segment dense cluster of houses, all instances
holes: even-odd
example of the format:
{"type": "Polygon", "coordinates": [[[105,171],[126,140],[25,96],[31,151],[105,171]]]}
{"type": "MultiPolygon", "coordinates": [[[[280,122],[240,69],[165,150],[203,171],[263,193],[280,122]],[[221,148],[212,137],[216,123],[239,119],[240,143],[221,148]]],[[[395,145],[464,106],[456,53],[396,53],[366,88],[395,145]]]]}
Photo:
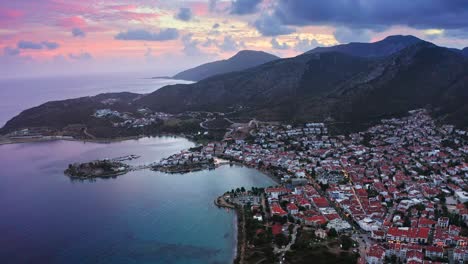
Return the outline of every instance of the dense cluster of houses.
{"type": "MultiPolygon", "coordinates": [[[[312,123],[297,127],[283,125],[259,124],[249,140],[232,139],[228,138],[223,141],[204,145],[199,154],[225,158],[273,172],[281,177],[281,186],[266,188],[265,192],[271,215],[291,218],[298,224],[313,226],[344,233],[361,232],[369,237],[371,244],[366,244],[366,254],[360,258],[365,263],[383,263],[393,258],[406,263],[427,263],[446,262],[463,263],[468,261],[468,240],[467,236],[468,209],[468,133],[448,125],[438,126],[425,109],[410,111],[407,117],[387,119],[365,131],[344,136],[329,136],[326,126],[321,123],[312,123]]],[[[187,160],[187,154],[182,153],[171,161],[187,160]]]]}
{"type": "Polygon", "coordinates": [[[468,192],[467,133],[448,125],[437,126],[425,110],[421,109],[410,112],[407,117],[382,120],[380,124],[370,128],[366,131],[345,136],[328,136],[324,124],[310,124],[300,127],[266,125],[258,127],[254,142],[236,140],[224,148],[223,156],[250,165],[274,170],[281,173],[283,185],[266,190],[272,214],[282,216],[289,215],[307,225],[325,226],[341,231],[351,230],[353,224],[368,233],[374,242],[366,261],[370,263],[383,263],[385,258],[395,257],[408,263],[421,263],[429,261],[448,261],[449,255],[456,263],[468,261],[468,239],[466,235],[467,211],[468,192]]]}
{"type": "Polygon", "coordinates": [[[207,153],[203,151],[184,150],[179,152],[152,164],[151,167],[155,170],[167,172],[180,173],[195,171],[203,169],[207,169],[214,168],[214,159],[212,154],[207,153]]]}

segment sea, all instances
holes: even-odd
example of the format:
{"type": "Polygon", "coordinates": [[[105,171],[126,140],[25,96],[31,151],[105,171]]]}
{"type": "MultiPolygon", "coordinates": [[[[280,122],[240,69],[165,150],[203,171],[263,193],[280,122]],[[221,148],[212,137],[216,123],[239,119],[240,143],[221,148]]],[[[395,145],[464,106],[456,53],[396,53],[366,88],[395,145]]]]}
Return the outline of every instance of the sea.
{"type": "Polygon", "coordinates": [[[93,96],[101,93],[118,92],[131,92],[143,94],[152,92],[164,86],[179,83],[193,83],[189,81],[168,79],[152,79],[151,76],[142,74],[129,74],[122,73],[118,74],[81,75],[71,76],[34,77],[26,78],[14,78],[0,79],[0,127],[4,125],[7,121],[26,109],[40,105],[48,101],[68,99],[86,96],[93,96]]]}
{"type": "MultiPolygon", "coordinates": [[[[218,208],[213,203],[214,199],[226,191],[240,187],[265,187],[275,185],[273,180],[260,172],[251,168],[225,165],[216,169],[183,174],[168,174],[146,170],[135,171],[115,178],[79,181],[70,179],[62,173],[70,163],[118,157],[132,154],[142,156],[127,163],[134,165],[147,164],[194,146],[193,142],[181,137],[150,137],[111,143],[96,143],[73,141],[56,141],[0,145],[0,263],[140,263],[199,264],[230,263],[234,257],[236,245],[236,221],[234,212],[218,208]]],[[[9,99],[5,99],[6,92],[1,85],[0,109],[9,109],[9,114],[4,114],[3,120],[27,107],[49,100],[80,96],[104,92],[127,91],[149,92],[162,85],[159,80],[130,78],[125,85],[102,77],[103,82],[84,81],[80,79],[63,79],[45,82],[40,85],[32,85],[27,81],[14,81],[24,84],[17,89],[9,82],[9,99]],[[27,87],[31,87],[31,93],[39,97],[28,96],[27,87]],[[80,80],[86,85],[80,88],[80,80]]]]}

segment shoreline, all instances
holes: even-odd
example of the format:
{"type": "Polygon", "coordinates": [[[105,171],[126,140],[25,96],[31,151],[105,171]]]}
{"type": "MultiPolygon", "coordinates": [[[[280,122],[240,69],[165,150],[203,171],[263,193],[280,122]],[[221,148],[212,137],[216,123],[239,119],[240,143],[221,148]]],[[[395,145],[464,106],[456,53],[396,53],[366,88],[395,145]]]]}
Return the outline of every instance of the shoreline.
{"type": "MultiPolygon", "coordinates": [[[[82,139],[54,136],[48,136],[33,138],[12,139],[10,138],[0,136],[0,146],[3,145],[27,143],[45,142],[56,141],[73,141],[87,143],[85,142],[107,144],[126,141],[129,140],[137,140],[142,138],[161,137],[182,137],[191,140],[187,135],[163,134],[162,135],[152,136],[136,136],[107,139],[82,139]]],[[[238,226],[241,224],[240,219],[241,209],[234,205],[221,204],[217,200],[223,196],[222,195],[214,199],[214,205],[220,209],[225,208],[235,211],[234,217],[233,248],[233,256],[230,263],[241,263],[240,255],[242,251],[242,242],[240,238],[245,239],[241,233],[245,231],[238,226]]],[[[214,169],[225,165],[251,168],[256,170],[271,179],[276,185],[280,184],[280,179],[276,176],[271,171],[246,164],[240,161],[233,161],[227,160],[220,156],[216,156],[217,161],[215,164],[214,169]]],[[[108,178],[123,175],[128,173],[128,171],[111,176],[101,177],[97,178],[108,178]]],[[[69,177],[76,180],[87,180],[90,178],[69,177]]],[[[169,174],[179,173],[183,174],[188,172],[162,172],[169,174]]],[[[204,168],[195,171],[201,171],[209,168],[204,168]]]]}
{"type": "Polygon", "coordinates": [[[230,162],[220,164],[219,166],[227,165],[232,166],[232,165],[237,166],[245,167],[254,169],[260,172],[265,175],[269,178],[273,180],[277,186],[278,185],[281,184],[281,179],[276,176],[270,171],[253,166],[250,166],[241,162],[237,161],[228,161],[230,162]]]}
{"type": "Polygon", "coordinates": [[[133,136],[114,138],[107,138],[85,139],[77,138],[61,136],[48,136],[25,138],[12,138],[0,136],[0,145],[16,144],[27,143],[45,142],[54,141],[71,141],[87,143],[87,142],[91,143],[95,143],[106,144],[126,141],[131,140],[137,140],[142,138],[161,137],[181,137],[186,139],[192,141],[190,138],[183,134],[182,135],[172,134],[163,134],[159,135],[151,136],[147,135],[133,136]]]}
{"type": "Polygon", "coordinates": [[[46,142],[53,141],[71,141],[80,142],[87,143],[85,142],[96,143],[104,143],[102,144],[111,143],[124,141],[131,140],[135,140],[146,137],[144,136],[135,136],[118,138],[108,139],[82,139],[65,137],[53,136],[44,136],[46,137],[24,138],[13,138],[15,139],[4,137],[0,137],[0,145],[16,144],[27,143],[46,142]]]}
{"type": "Polygon", "coordinates": [[[245,227],[239,228],[242,223],[240,221],[241,208],[233,204],[231,204],[224,200],[224,194],[214,199],[214,205],[220,209],[224,209],[231,210],[235,211],[233,221],[234,226],[233,231],[233,256],[230,263],[234,264],[241,263],[241,256],[239,255],[242,251],[243,243],[240,238],[245,239],[243,234],[245,227]]]}

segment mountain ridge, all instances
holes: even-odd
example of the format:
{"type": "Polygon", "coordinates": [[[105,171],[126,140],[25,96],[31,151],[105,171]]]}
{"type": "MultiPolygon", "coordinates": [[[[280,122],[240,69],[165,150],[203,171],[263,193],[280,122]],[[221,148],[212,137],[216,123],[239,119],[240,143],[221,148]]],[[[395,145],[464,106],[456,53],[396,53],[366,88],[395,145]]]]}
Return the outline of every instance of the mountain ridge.
{"type": "Polygon", "coordinates": [[[237,53],[233,56],[225,60],[222,60],[206,63],[190,69],[181,72],[177,74],[172,77],[173,79],[177,79],[193,81],[197,81],[214,76],[220,74],[231,72],[238,71],[257,66],[270,61],[276,60],[281,58],[276,56],[262,51],[246,50],[242,50],[237,53]]]}
{"type": "Polygon", "coordinates": [[[329,47],[318,47],[311,50],[305,53],[321,53],[325,52],[336,51],[359,57],[365,57],[369,58],[374,57],[384,57],[390,55],[416,43],[425,41],[411,35],[392,35],[394,36],[389,36],[379,41],[369,43],[359,42],[353,42],[346,44],[341,44],[329,47]]]}
{"type": "MultiPolygon", "coordinates": [[[[369,57],[355,56],[336,51],[305,53],[295,57],[275,60],[245,70],[216,75],[192,84],[179,84],[166,86],[152,93],[139,96],[131,96],[121,104],[133,108],[148,108],[157,112],[166,112],[175,114],[190,111],[223,112],[231,118],[256,118],[261,120],[295,122],[326,121],[351,127],[368,125],[378,119],[404,114],[413,109],[420,108],[428,108],[441,121],[451,123],[464,128],[468,128],[468,108],[465,103],[468,99],[468,59],[462,55],[460,51],[437,46],[429,42],[420,41],[385,57],[369,57]]],[[[8,122],[2,130],[9,131],[26,126],[32,122],[36,124],[40,118],[44,124],[50,122],[46,115],[50,109],[44,105],[32,111],[25,111],[8,122]]],[[[62,120],[67,121],[66,116],[62,116],[62,120]]]]}

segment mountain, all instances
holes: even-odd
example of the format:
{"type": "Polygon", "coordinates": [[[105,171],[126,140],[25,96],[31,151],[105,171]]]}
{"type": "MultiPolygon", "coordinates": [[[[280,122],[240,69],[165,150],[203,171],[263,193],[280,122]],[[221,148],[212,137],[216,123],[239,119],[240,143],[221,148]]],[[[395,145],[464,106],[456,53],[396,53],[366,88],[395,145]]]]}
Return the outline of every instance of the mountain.
{"type": "Polygon", "coordinates": [[[462,50],[462,54],[466,57],[468,57],[468,47],[466,47],[462,50]]]}
{"type": "Polygon", "coordinates": [[[266,63],[280,58],[276,56],[265,52],[259,51],[245,50],[239,52],[232,57],[226,60],[222,60],[204,64],[188,70],[179,73],[172,77],[175,79],[188,80],[193,81],[197,81],[216,75],[231,72],[239,71],[266,63]]]}
{"type": "Polygon", "coordinates": [[[401,35],[393,35],[395,36],[390,36],[380,41],[375,42],[371,43],[354,43],[344,44],[328,47],[318,47],[314,49],[307,52],[308,53],[319,53],[330,52],[334,51],[343,53],[354,56],[371,58],[372,57],[384,57],[390,55],[416,43],[424,41],[416,37],[409,35],[405,36],[401,35]]]}
{"type": "MultiPolygon", "coordinates": [[[[167,86],[149,94],[122,100],[122,105],[135,109],[146,107],[156,111],[172,113],[181,113],[187,111],[216,111],[223,112],[231,118],[256,118],[260,120],[270,120],[290,122],[326,121],[332,126],[349,131],[362,129],[383,118],[404,115],[410,110],[418,108],[428,108],[439,121],[451,123],[464,128],[468,128],[468,67],[468,60],[458,51],[437,46],[426,41],[419,41],[385,57],[377,56],[358,56],[336,51],[306,53],[293,58],[279,59],[240,71],[216,75],[192,84],[180,84],[167,86]]],[[[29,126],[49,123],[50,107],[41,106],[32,111],[28,110],[9,121],[3,128],[3,132],[29,126]]],[[[79,110],[80,101],[67,101],[67,107],[79,110]]],[[[372,43],[368,46],[371,53],[378,50],[371,45],[381,46],[382,43],[372,43]]],[[[60,104],[55,109],[60,112],[65,105],[60,104]]],[[[68,115],[62,115],[63,120],[67,122],[68,115]]]]}
{"type": "Polygon", "coordinates": [[[292,58],[273,61],[244,71],[215,76],[190,85],[176,85],[165,87],[139,99],[135,102],[157,111],[180,112],[191,110],[229,112],[237,110],[236,114],[242,116],[256,117],[264,120],[313,121],[333,120],[337,123],[346,123],[354,125],[365,124],[384,117],[405,114],[408,110],[424,107],[429,107],[434,110],[434,114],[445,120],[461,126],[468,126],[468,120],[462,116],[468,115],[468,108],[465,103],[468,99],[468,61],[460,53],[425,42],[418,42],[387,57],[369,58],[359,57],[337,52],[308,53],[292,58]]]}

